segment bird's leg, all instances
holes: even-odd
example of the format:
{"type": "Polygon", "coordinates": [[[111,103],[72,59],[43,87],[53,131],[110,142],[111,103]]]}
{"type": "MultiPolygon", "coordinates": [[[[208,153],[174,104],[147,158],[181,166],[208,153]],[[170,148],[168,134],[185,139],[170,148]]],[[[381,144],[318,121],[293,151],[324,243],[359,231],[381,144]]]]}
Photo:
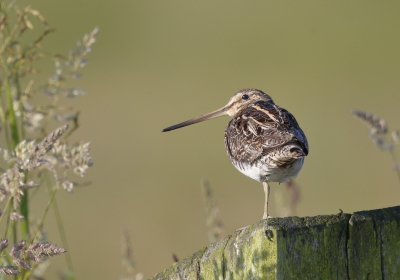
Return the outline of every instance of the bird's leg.
{"type": "Polygon", "coordinates": [[[265,201],[264,210],[263,219],[267,219],[269,218],[268,213],[268,201],[269,197],[270,187],[268,183],[269,182],[263,182],[263,184],[265,195],[265,201]]]}

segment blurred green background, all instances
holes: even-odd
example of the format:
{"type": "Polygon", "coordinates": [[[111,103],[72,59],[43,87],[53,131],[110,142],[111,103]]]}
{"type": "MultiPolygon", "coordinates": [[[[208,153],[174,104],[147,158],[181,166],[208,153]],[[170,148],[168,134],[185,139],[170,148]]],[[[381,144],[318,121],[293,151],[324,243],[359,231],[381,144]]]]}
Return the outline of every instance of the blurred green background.
{"type": "MultiPolygon", "coordinates": [[[[221,107],[240,89],[250,87],[258,88],[271,95],[275,102],[293,113],[308,137],[310,152],[297,179],[301,187],[301,200],[296,213],[301,216],[339,213],[339,208],[349,212],[399,205],[400,199],[400,186],[389,154],[378,150],[367,137],[367,128],[349,114],[351,109],[370,111],[385,119],[391,129],[400,128],[400,1],[117,1],[73,0],[65,1],[17,1],[20,6],[28,4],[40,11],[57,31],[42,42],[46,50],[63,53],[86,33],[99,25],[100,33],[80,84],[88,94],[65,104],[72,104],[80,110],[81,127],[74,135],[74,140],[91,141],[94,167],[88,171],[87,178],[93,185],[75,190],[72,196],[63,191],[57,195],[68,236],[75,268],[79,279],[116,279],[124,273],[121,264],[121,229],[124,225],[130,232],[137,272],[143,272],[147,278],[171,265],[173,252],[181,259],[209,244],[200,185],[201,177],[209,178],[228,235],[238,228],[257,222],[262,216],[264,195],[261,184],[239,173],[231,164],[226,154],[223,142],[224,129],[230,118],[221,118],[167,133],[160,133],[163,128],[221,107]]],[[[50,241],[60,244],[54,217],[50,215],[45,225],[50,241]]],[[[41,217],[47,197],[32,201],[33,217],[41,217]]],[[[65,267],[60,256],[52,261],[53,272],[65,267]]],[[[42,70],[46,78],[53,72],[53,63],[49,60],[42,70]]],[[[283,186],[273,182],[271,197],[283,186]]],[[[270,213],[277,215],[276,202],[272,199],[270,213]]]]}

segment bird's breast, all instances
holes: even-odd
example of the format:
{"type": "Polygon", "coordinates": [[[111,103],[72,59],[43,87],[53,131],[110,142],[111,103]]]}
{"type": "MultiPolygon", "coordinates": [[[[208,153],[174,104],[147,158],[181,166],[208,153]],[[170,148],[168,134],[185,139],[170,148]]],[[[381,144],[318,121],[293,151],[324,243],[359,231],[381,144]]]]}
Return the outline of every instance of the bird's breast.
{"type": "Polygon", "coordinates": [[[257,181],[262,182],[284,182],[289,181],[290,178],[295,178],[298,174],[303,166],[304,158],[300,158],[292,161],[291,164],[288,164],[284,167],[266,163],[261,159],[255,162],[251,163],[231,160],[233,165],[242,173],[247,176],[257,181]]]}

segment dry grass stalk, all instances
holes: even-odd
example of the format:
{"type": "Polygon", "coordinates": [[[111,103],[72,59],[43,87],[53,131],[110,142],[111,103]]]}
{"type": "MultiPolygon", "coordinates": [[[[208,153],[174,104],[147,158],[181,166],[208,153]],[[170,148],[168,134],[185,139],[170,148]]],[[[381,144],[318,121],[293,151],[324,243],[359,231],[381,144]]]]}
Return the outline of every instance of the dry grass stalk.
{"type": "Polygon", "coordinates": [[[24,216],[23,216],[16,212],[12,212],[10,215],[10,220],[13,221],[22,221],[24,220],[24,216]]]}
{"type": "MultiPolygon", "coordinates": [[[[53,244],[46,242],[37,242],[32,244],[27,247],[27,242],[23,240],[15,244],[14,244],[9,254],[11,256],[14,266],[10,265],[0,266],[0,273],[8,275],[17,275],[21,272],[16,268],[19,267],[26,270],[32,269],[28,261],[43,262],[45,257],[50,257],[63,254],[66,250],[53,244]]],[[[0,242],[0,248],[2,252],[8,246],[8,240],[3,238],[0,242]]]]}
{"type": "MultiPolygon", "coordinates": [[[[72,125],[71,133],[78,128],[78,112],[69,113],[73,108],[58,105],[58,101],[64,98],[73,98],[85,94],[84,90],[69,84],[69,82],[82,77],[81,70],[88,64],[87,55],[92,51],[99,29],[97,28],[85,35],[67,55],[51,54],[42,47],[43,39],[56,30],[49,26],[44,16],[30,6],[21,9],[15,5],[15,1],[5,2],[0,0],[0,80],[0,130],[8,148],[1,150],[7,167],[0,173],[0,203],[6,201],[3,209],[6,214],[0,216],[0,222],[4,216],[8,218],[4,237],[13,236],[15,240],[31,237],[29,242],[22,241],[14,244],[8,258],[13,260],[14,265],[8,264],[6,258],[2,258],[0,274],[15,275],[21,272],[17,279],[29,279],[33,276],[32,271],[28,273],[23,269],[30,269],[29,261],[42,262],[45,258],[64,253],[64,249],[46,242],[33,242],[35,235],[30,229],[29,208],[29,188],[38,187],[39,177],[45,169],[54,175],[54,180],[50,177],[44,182],[53,193],[49,201],[49,206],[59,185],[71,193],[76,184],[67,178],[73,172],[82,177],[92,164],[90,153],[90,143],[81,143],[71,146],[61,141],[61,136],[66,143],[65,133],[69,126],[66,121],[72,125]],[[33,75],[41,72],[36,69],[37,61],[46,58],[54,60],[55,70],[45,85],[36,87],[33,75]],[[46,95],[51,98],[50,104],[35,106],[30,103],[37,93],[46,95]],[[55,130],[47,135],[46,130],[52,120],[63,123],[55,130]],[[44,136],[36,140],[29,140],[39,136],[44,136]],[[27,137],[27,133],[36,133],[27,137]],[[25,80],[29,74],[30,80],[25,80]]],[[[0,244],[0,252],[8,246],[8,239],[1,239],[0,244]]],[[[72,264],[67,257],[68,268],[72,272],[72,264]]],[[[46,217],[48,207],[42,217],[41,225],[46,217]]],[[[62,224],[60,215],[57,215],[58,224],[62,224]]],[[[60,225],[59,230],[63,237],[63,230],[60,225]]],[[[37,263],[32,268],[37,268],[37,263]]]]}
{"type": "MultiPolygon", "coordinates": [[[[4,158],[9,164],[14,166],[8,169],[2,174],[0,176],[1,183],[4,187],[0,193],[0,202],[4,200],[7,195],[13,198],[13,203],[15,211],[19,207],[24,190],[30,188],[38,186],[38,184],[33,181],[25,182],[25,175],[24,171],[29,171],[43,166],[47,169],[53,172],[56,179],[60,181],[56,172],[55,171],[55,165],[58,161],[52,162],[44,156],[53,146],[56,142],[65,132],[68,128],[68,125],[64,125],[51,133],[36,145],[34,141],[23,141],[19,143],[14,151],[3,150],[4,158]]],[[[22,220],[17,216],[17,212],[11,215],[11,220],[22,220]]],[[[86,162],[82,160],[80,155],[77,157],[81,160],[75,160],[81,164],[86,162]]],[[[77,165],[80,169],[85,169],[83,166],[77,165]]],[[[90,158],[87,152],[85,156],[90,158]]]]}
{"type": "Polygon", "coordinates": [[[126,271],[127,276],[124,276],[120,277],[120,280],[140,280],[144,279],[144,277],[143,273],[136,273],[135,275],[135,263],[133,259],[132,248],[131,249],[130,236],[128,231],[125,227],[122,230],[122,265],[126,271]]]}
{"type": "Polygon", "coordinates": [[[392,131],[391,138],[392,136],[392,140],[394,144],[399,144],[400,142],[400,131],[398,130],[394,130],[396,131],[392,131]]]}
{"type": "Polygon", "coordinates": [[[357,110],[352,110],[351,113],[362,121],[369,126],[371,134],[386,134],[388,130],[385,120],[380,118],[375,115],[370,113],[357,110]]]}
{"type": "Polygon", "coordinates": [[[201,184],[202,192],[204,203],[205,210],[207,218],[206,221],[209,228],[208,234],[209,240],[212,243],[216,242],[221,239],[224,235],[224,229],[219,208],[217,206],[213,198],[213,194],[210,186],[207,180],[203,179],[201,184]]]}
{"type": "Polygon", "coordinates": [[[18,275],[19,273],[19,271],[17,267],[15,266],[10,265],[6,265],[4,266],[0,266],[0,273],[7,275],[18,275]]]}
{"type": "Polygon", "coordinates": [[[372,140],[376,146],[382,150],[387,151],[391,154],[393,161],[393,168],[397,173],[398,179],[400,184],[400,164],[395,153],[394,149],[395,145],[399,144],[400,132],[399,130],[392,131],[389,138],[388,134],[389,130],[385,120],[380,118],[373,114],[356,110],[350,112],[369,126],[369,136],[372,140]]]}
{"type": "Polygon", "coordinates": [[[351,113],[352,114],[359,119],[365,123],[369,128],[369,136],[377,147],[383,150],[391,150],[394,146],[387,142],[383,136],[387,134],[388,130],[388,128],[385,120],[380,118],[375,115],[370,113],[357,110],[352,110],[351,113]]]}
{"type": "Polygon", "coordinates": [[[296,181],[291,177],[290,181],[283,183],[287,188],[280,188],[275,191],[276,211],[278,216],[281,217],[295,216],[297,211],[296,212],[297,206],[300,200],[300,185],[296,183],[296,181]]]}

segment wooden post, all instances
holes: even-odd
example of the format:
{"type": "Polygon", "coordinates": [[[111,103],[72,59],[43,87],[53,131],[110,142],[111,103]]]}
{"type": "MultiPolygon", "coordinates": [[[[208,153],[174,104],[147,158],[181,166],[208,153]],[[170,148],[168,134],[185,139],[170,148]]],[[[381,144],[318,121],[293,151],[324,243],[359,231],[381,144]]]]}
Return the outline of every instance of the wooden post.
{"type": "Polygon", "coordinates": [[[200,250],[153,277],[152,280],[217,279],[400,279],[400,206],[390,208],[343,214],[298,218],[300,217],[273,218],[261,221],[242,230],[236,232],[220,241],[200,250]]]}

